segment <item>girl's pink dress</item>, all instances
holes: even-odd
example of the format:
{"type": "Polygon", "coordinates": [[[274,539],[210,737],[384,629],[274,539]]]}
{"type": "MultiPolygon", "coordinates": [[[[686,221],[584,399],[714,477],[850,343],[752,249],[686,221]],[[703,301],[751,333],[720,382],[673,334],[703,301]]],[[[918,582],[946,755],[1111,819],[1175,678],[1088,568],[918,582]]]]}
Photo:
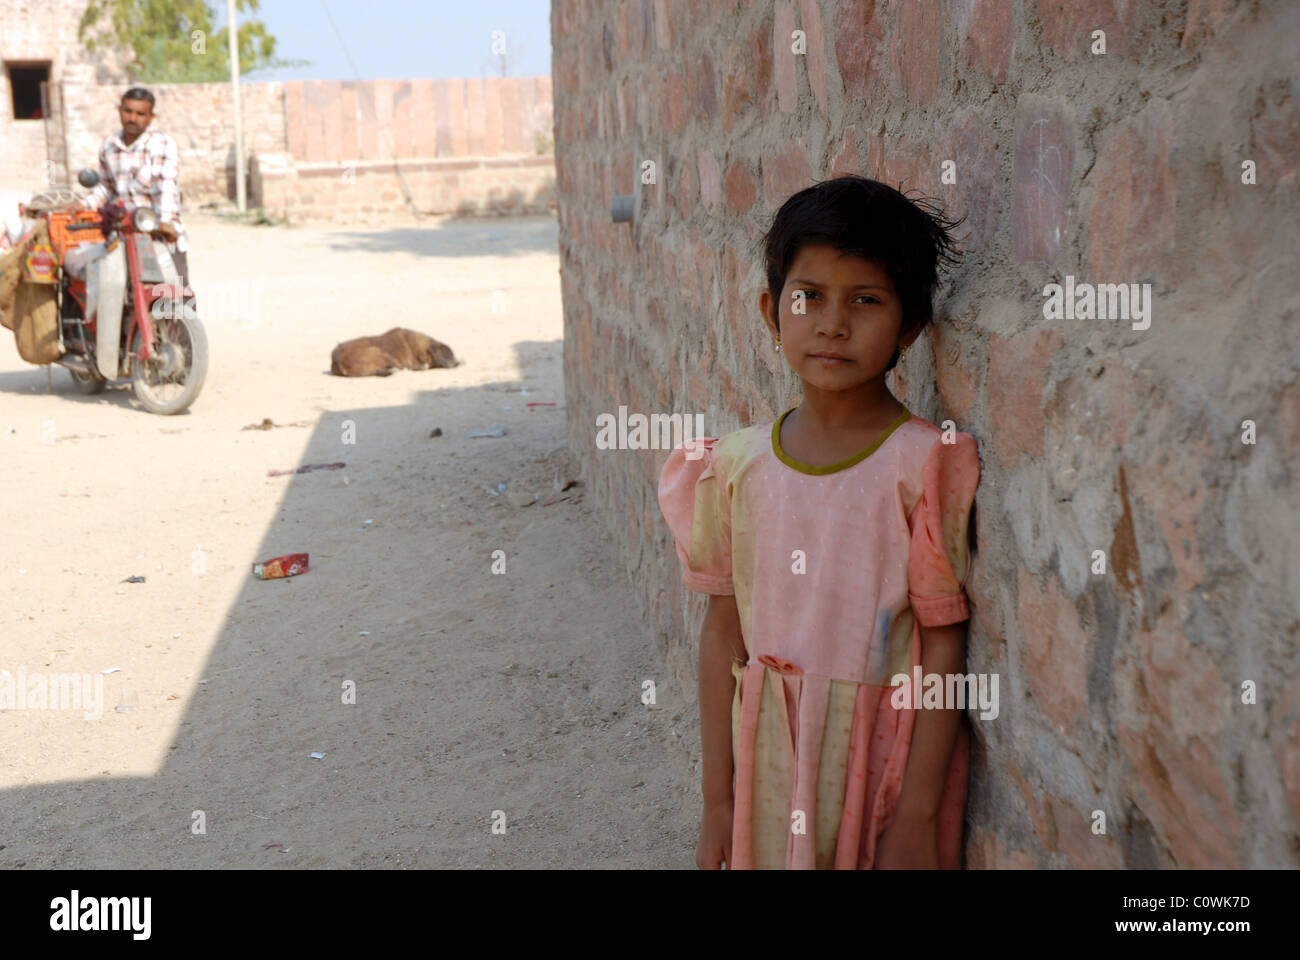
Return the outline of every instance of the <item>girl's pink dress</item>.
{"type": "MultiPolygon", "coordinates": [[[[872,868],[878,839],[891,822],[908,759],[915,710],[892,705],[891,678],[920,664],[920,625],[941,627],[970,617],[963,586],[968,572],[967,524],[980,472],[974,437],[957,432],[944,444],[939,428],[905,410],[874,446],[840,463],[819,467],[798,463],[780,449],[781,418],[716,438],[702,437],[674,449],[660,475],[659,503],[676,543],[685,585],[698,593],[735,595],[749,663],[732,665],[737,682],[731,721],[736,790],[731,868],[872,868]]],[[[939,814],[940,865],[959,868],[969,755],[968,729],[963,717],[939,814]]]]}

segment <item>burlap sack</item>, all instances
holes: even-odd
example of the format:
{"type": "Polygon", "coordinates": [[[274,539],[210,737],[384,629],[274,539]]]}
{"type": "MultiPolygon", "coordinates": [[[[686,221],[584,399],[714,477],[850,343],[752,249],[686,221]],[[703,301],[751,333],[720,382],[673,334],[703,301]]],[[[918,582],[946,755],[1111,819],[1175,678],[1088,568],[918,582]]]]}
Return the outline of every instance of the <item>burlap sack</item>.
{"type": "Polygon", "coordinates": [[[13,330],[13,303],[23,268],[22,264],[27,248],[25,242],[0,252],[0,324],[7,329],[13,330]]]}
{"type": "Polygon", "coordinates": [[[15,329],[14,317],[15,313],[14,301],[23,272],[25,256],[31,246],[38,244],[50,244],[48,222],[41,220],[14,246],[0,253],[0,325],[11,330],[15,329]]]}
{"type": "Polygon", "coordinates": [[[19,282],[14,302],[14,334],[19,354],[25,361],[36,364],[48,364],[57,360],[61,354],[59,343],[57,291],[54,285],[19,282]]]}

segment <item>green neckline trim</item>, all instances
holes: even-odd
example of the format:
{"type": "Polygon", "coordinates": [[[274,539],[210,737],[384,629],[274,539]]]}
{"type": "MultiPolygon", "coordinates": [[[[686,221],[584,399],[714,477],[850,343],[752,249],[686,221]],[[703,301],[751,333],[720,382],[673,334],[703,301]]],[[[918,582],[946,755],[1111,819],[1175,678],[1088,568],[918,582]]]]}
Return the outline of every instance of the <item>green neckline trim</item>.
{"type": "Polygon", "coordinates": [[[880,437],[864,450],[848,458],[833,464],[820,466],[806,464],[792,458],[783,451],[780,444],[780,433],[782,422],[797,408],[790,408],[777,419],[772,427],[771,442],[774,455],[783,463],[801,473],[818,476],[831,474],[850,468],[865,459],[877,450],[892,434],[898,428],[913,417],[910,411],[905,406],[903,410],[880,437]]]}

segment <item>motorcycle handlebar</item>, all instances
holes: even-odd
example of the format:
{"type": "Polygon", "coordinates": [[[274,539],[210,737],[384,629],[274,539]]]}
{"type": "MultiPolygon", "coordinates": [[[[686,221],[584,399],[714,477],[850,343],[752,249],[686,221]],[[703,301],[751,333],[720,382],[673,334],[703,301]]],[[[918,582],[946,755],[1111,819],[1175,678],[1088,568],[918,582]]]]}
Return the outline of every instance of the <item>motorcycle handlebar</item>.
{"type": "MultiPolygon", "coordinates": [[[[98,223],[88,223],[70,224],[66,227],[69,231],[76,230],[99,229],[103,230],[107,233],[111,230],[131,229],[131,215],[136,208],[123,204],[119,201],[111,201],[98,209],[102,220],[98,223]]],[[[151,237],[169,240],[173,238],[165,228],[171,225],[159,223],[159,228],[149,232],[151,237]]]]}

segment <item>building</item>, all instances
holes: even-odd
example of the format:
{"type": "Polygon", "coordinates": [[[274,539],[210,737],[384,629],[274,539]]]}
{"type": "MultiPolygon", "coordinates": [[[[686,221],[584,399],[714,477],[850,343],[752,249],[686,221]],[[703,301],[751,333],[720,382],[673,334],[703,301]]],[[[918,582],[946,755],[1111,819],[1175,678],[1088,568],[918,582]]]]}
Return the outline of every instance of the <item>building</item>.
{"type": "Polygon", "coordinates": [[[58,84],[125,84],[129,79],[126,69],[127,57],[119,50],[107,46],[91,54],[78,38],[78,28],[88,0],[0,0],[0,188],[28,190],[67,180],[67,165],[58,104],[48,102],[51,93],[57,98],[58,84]]]}

